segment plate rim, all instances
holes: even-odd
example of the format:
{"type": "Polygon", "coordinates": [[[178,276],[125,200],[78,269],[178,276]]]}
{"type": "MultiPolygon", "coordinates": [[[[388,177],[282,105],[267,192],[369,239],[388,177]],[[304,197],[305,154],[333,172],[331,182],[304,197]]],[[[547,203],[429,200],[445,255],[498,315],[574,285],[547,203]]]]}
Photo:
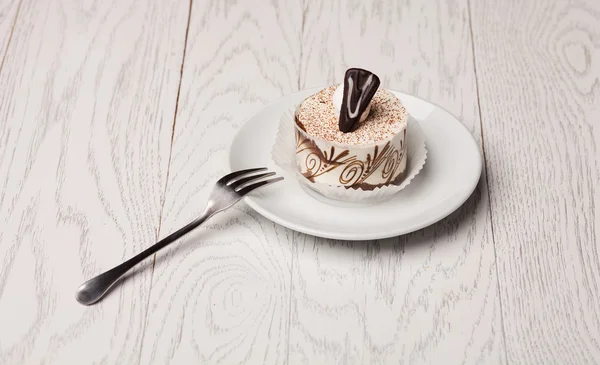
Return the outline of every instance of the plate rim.
{"type": "MultiPolygon", "coordinates": [[[[332,234],[312,227],[300,226],[291,221],[282,218],[257,204],[254,197],[248,195],[243,198],[244,202],[251,208],[262,216],[275,223],[298,232],[317,237],[340,240],[357,241],[383,239],[401,236],[410,233],[414,232],[429,226],[449,216],[464,204],[474,192],[482,177],[484,160],[481,146],[470,131],[458,117],[443,107],[428,100],[415,95],[394,89],[387,89],[392,92],[409,96],[431,105],[443,111],[453,118],[467,134],[470,138],[469,139],[477,152],[477,174],[478,178],[473,180],[465,191],[469,192],[460,199],[460,203],[452,204],[450,208],[440,210],[430,216],[431,218],[425,219],[415,224],[409,226],[405,225],[399,228],[388,230],[379,235],[375,235],[371,233],[361,234],[361,232],[332,234]]],[[[300,90],[284,95],[269,103],[263,106],[256,112],[242,122],[239,128],[231,141],[228,151],[228,161],[229,169],[232,170],[232,152],[235,140],[240,136],[240,131],[246,124],[268,108],[275,106],[287,98],[300,94],[319,90],[323,87],[315,87],[300,90]]]]}

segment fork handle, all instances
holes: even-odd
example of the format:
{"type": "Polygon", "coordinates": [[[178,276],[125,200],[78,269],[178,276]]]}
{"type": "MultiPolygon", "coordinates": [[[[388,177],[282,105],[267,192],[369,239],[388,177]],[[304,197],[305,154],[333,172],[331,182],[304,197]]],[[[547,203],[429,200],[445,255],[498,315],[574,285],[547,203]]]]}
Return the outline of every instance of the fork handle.
{"type": "Polygon", "coordinates": [[[85,305],[89,305],[93,304],[102,298],[111,287],[126,273],[132,268],[161,249],[172,243],[199,226],[205,221],[213,215],[206,211],[198,218],[192,222],[178,230],[172,233],[155,244],[133,257],[119,265],[83,283],[76,291],[76,298],[78,302],[85,305]]]}

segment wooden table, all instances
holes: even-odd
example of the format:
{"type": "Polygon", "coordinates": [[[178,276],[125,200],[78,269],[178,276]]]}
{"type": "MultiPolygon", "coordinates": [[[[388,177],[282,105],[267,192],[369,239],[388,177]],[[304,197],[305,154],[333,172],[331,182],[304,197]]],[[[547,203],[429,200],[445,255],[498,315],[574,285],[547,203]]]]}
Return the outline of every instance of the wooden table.
{"type": "Polygon", "coordinates": [[[349,1],[174,1],[156,0],[134,1],[0,0],[0,364],[600,364],[600,29],[600,1],[527,0],[349,1]],[[430,100],[457,115],[481,144],[486,168],[476,192],[456,213],[429,228],[393,239],[364,242],[331,241],[305,235],[277,226],[241,203],[137,269],[96,306],[85,307],[75,302],[74,291],[81,282],[124,260],[197,216],[215,179],[227,171],[228,148],[237,128],[267,103],[296,90],[339,82],[347,66],[362,66],[378,73],[387,87],[402,90],[430,100]]]}

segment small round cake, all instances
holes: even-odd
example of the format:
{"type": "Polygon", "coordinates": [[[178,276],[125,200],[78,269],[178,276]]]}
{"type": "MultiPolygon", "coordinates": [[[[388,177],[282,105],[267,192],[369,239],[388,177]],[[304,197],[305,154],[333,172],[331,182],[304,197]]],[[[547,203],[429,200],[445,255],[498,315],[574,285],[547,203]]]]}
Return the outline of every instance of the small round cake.
{"type": "Polygon", "coordinates": [[[346,73],[344,83],[338,86],[330,86],[304,100],[296,110],[295,116],[296,138],[296,162],[298,170],[307,184],[326,184],[351,189],[371,190],[391,184],[399,185],[406,175],[406,135],[408,114],[401,102],[395,95],[384,89],[378,89],[380,79],[368,71],[360,69],[349,69],[346,73]]]}

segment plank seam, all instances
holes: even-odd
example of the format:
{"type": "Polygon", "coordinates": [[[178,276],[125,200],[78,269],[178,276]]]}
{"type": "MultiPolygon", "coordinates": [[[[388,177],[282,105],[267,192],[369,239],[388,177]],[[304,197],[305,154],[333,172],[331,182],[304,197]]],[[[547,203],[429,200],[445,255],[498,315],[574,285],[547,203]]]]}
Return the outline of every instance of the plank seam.
{"type": "Polygon", "coordinates": [[[300,46],[298,66],[298,77],[297,82],[298,86],[298,90],[301,90],[301,81],[303,77],[302,70],[303,48],[303,41],[305,25],[306,20],[307,16],[308,7],[303,0],[301,4],[302,8],[302,13],[300,33],[300,46]]]}
{"type": "MultiPolygon", "coordinates": [[[[170,172],[173,146],[177,115],[178,113],[178,106],[180,98],[181,87],[187,48],[190,24],[191,22],[192,6],[193,0],[189,0],[189,5],[188,16],[184,40],[184,47],[182,55],[182,59],[180,69],[180,79],[178,85],[172,128],[171,132],[171,136],[165,183],[163,194],[161,198],[161,205],[159,215],[158,226],[156,234],[156,241],[159,239],[162,226],[162,221],[170,172]]],[[[140,343],[140,349],[138,359],[138,365],[140,364],[147,324],[147,317],[152,288],[152,283],[156,260],[156,252],[153,256],[153,260],[150,278],[150,287],[148,291],[148,297],[145,309],[145,315],[146,319],[140,343]]]]}
{"type": "MultiPolygon", "coordinates": [[[[296,258],[297,250],[297,237],[292,230],[291,232],[292,236],[292,251],[290,269],[289,296],[288,300],[289,304],[288,309],[287,334],[287,345],[286,364],[289,364],[290,348],[290,340],[291,324],[292,310],[293,290],[294,262],[296,258]]],[[[298,66],[298,78],[297,80],[298,90],[301,90],[301,81],[303,77],[302,72],[303,44],[304,31],[308,8],[305,1],[301,1],[302,13],[300,35],[300,48],[298,66]]]]}
{"type": "Polygon", "coordinates": [[[491,198],[489,182],[488,163],[485,148],[485,142],[484,137],[482,115],[480,99],[479,82],[476,63],[474,33],[472,23],[471,0],[467,0],[467,4],[468,8],[469,24],[471,43],[473,67],[475,77],[475,81],[477,100],[478,113],[479,117],[482,151],[483,155],[485,172],[488,201],[488,208],[490,216],[490,223],[493,247],[494,249],[494,260],[496,271],[497,293],[499,299],[501,324],[503,347],[505,356],[504,361],[506,364],[506,357],[507,353],[506,344],[505,326],[504,323],[502,297],[500,291],[499,275],[496,245],[491,198]]]}

